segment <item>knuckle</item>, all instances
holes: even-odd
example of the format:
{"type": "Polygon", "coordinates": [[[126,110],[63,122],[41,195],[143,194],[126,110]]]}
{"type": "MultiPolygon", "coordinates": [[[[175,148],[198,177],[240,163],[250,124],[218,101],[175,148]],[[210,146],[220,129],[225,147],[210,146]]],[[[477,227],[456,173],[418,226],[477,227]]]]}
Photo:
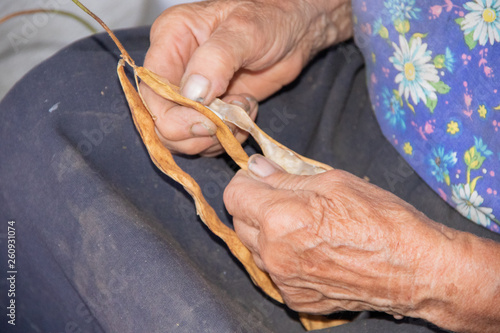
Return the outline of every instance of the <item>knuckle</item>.
{"type": "Polygon", "coordinates": [[[290,202],[284,203],[281,201],[276,201],[272,197],[271,199],[262,203],[260,208],[263,213],[261,223],[262,227],[263,235],[267,239],[273,239],[282,236],[283,232],[283,225],[290,221],[293,216],[289,216],[289,211],[287,208],[290,202]]]}
{"type": "Polygon", "coordinates": [[[163,123],[157,123],[156,127],[158,133],[165,142],[175,142],[180,140],[178,139],[184,138],[188,135],[187,133],[178,127],[170,125],[168,125],[162,122],[163,123]]]}
{"type": "Polygon", "coordinates": [[[284,258],[278,255],[275,251],[269,250],[268,246],[261,247],[260,255],[263,266],[266,271],[273,277],[275,281],[281,281],[286,279],[287,273],[286,265],[283,264],[284,258]]]}
{"type": "Polygon", "coordinates": [[[283,295],[284,300],[289,307],[294,310],[300,312],[315,313],[317,314],[324,307],[323,303],[324,303],[325,298],[321,292],[308,288],[302,288],[299,286],[281,286],[280,289],[283,295]]]}
{"type": "Polygon", "coordinates": [[[240,200],[238,198],[242,197],[240,196],[242,190],[233,179],[229,183],[224,190],[223,195],[223,200],[227,210],[230,215],[234,216],[235,214],[236,208],[240,206],[239,205],[240,200]]]}
{"type": "Polygon", "coordinates": [[[236,130],[235,135],[234,135],[238,142],[240,142],[240,144],[242,144],[247,140],[249,136],[248,132],[243,131],[239,130],[236,130]]]}
{"type": "Polygon", "coordinates": [[[213,143],[213,141],[209,138],[208,137],[209,142],[205,142],[208,140],[205,138],[201,138],[197,139],[192,139],[183,141],[179,146],[179,151],[180,151],[185,154],[190,155],[194,155],[199,154],[204,151],[208,149],[213,143]]]}
{"type": "Polygon", "coordinates": [[[180,123],[183,120],[176,116],[175,113],[171,113],[167,111],[159,114],[155,124],[157,132],[165,139],[171,141],[177,141],[188,138],[192,136],[189,132],[190,127],[185,124],[180,123]]]}
{"type": "MultiPolygon", "coordinates": [[[[234,185],[233,182],[230,182],[226,187],[224,190],[223,195],[223,200],[229,211],[231,206],[232,208],[232,203],[234,199],[236,190],[234,185]]],[[[229,212],[232,216],[231,211],[230,210],[229,212]]]]}
{"type": "Polygon", "coordinates": [[[310,231],[315,235],[321,237],[327,236],[331,233],[328,227],[331,225],[330,220],[333,214],[330,213],[331,204],[329,200],[323,196],[316,193],[311,193],[313,194],[309,195],[304,206],[307,211],[307,213],[311,218],[310,231]]]}
{"type": "Polygon", "coordinates": [[[264,214],[262,223],[268,228],[264,229],[270,237],[280,237],[284,236],[288,233],[296,230],[310,224],[312,220],[323,216],[324,209],[326,198],[314,192],[305,190],[294,190],[292,196],[290,191],[285,192],[286,197],[280,196],[276,196],[267,201],[262,208],[264,214]]]}
{"type": "Polygon", "coordinates": [[[178,22],[182,22],[182,15],[180,15],[180,10],[174,6],[166,9],[153,23],[151,27],[150,34],[150,40],[153,44],[157,40],[163,36],[165,30],[167,25],[169,25],[169,28],[174,27],[180,23],[178,22]]]}
{"type": "Polygon", "coordinates": [[[285,292],[281,289],[280,289],[282,292],[284,300],[288,307],[293,310],[297,312],[302,312],[303,310],[300,303],[296,301],[293,297],[291,297],[285,292]]]}
{"type": "Polygon", "coordinates": [[[164,140],[166,139],[161,140],[163,145],[174,154],[178,154],[195,155],[199,154],[207,150],[207,143],[203,141],[203,137],[198,140],[195,139],[191,140],[178,141],[164,140]]]}
{"type": "Polygon", "coordinates": [[[258,268],[264,271],[265,271],[265,266],[259,254],[253,251],[252,250],[252,254],[254,261],[258,268]]]}
{"type": "Polygon", "coordinates": [[[219,155],[224,152],[223,148],[218,144],[213,146],[212,146],[205,150],[199,153],[200,156],[205,157],[214,157],[219,155]]]}
{"type": "Polygon", "coordinates": [[[329,170],[323,174],[323,175],[327,176],[330,181],[338,184],[341,183],[345,182],[348,177],[350,174],[343,170],[339,169],[331,169],[333,170],[329,170]]]}

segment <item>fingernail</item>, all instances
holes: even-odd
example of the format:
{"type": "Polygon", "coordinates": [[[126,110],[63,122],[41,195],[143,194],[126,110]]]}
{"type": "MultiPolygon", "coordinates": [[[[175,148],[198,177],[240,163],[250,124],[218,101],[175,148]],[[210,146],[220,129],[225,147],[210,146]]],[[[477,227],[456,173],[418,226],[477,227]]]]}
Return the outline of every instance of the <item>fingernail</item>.
{"type": "Polygon", "coordinates": [[[248,103],[244,103],[240,101],[236,100],[234,100],[230,102],[229,103],[237,106],[241,108],[248,114],[249,114],[250,110],[250,105],[248,103]]]}
{"type": "Polygon", "coordinates": [[[191,134],[196,137],[210,136],[215,135],[215,130],[209,126],[201,122],[192,125],[190,129],[191,134]]]}
{"type": "Polygon", "coordinates": [[[258,103],[257,99],[256,99],[252,96],[247,96],[245,97],[249,104],[249,109],[248,113],[249,115],[253,113],[258,107],[258,103]]]}
{"type": "Polygon", "coordinates": [[[254,104],[258,103],[257,99],[252,96],[245,96],[245,98],[251,105],[254,104]]]}
{"type": "Polygon", "coordinates": [[[181,94],[187,98],[202,103],[205,99],[207,94],[210,86],[210,82],[204,76],[197,74],[192,74],[188,79],[181,90],[181,94]]]}
{"type": "Polygon", "coordinates": [[[256,154],[251,157],[248,164],[248,167],[250,171],[259,177],[264,178],[269,176],[279,170],[268,160],[268,159],[261,155],[256,154]]]}

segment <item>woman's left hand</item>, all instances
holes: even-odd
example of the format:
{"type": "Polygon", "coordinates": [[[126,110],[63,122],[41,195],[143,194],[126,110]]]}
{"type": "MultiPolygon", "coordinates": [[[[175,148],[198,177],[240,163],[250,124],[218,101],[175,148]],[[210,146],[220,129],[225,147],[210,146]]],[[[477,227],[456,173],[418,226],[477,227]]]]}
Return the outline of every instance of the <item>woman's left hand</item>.
{"type": "Polygon", "coordinates": [[[253,254],[256,264],[269,274],[279,289],[287,305],[296,311],[319,314],[326,314],[341,310],[371,310],[387,312],[398,318],[402,316],[421,317],[432,320],[428,313],[441,314],[441,319],[447,319],[443,313],[448,313],[445,302],[453,303],[452,298],[459,302],[453,293],[461,291],[460,279],[465,278],[455,264],[458,260],[466,260],[468,252],[462,251],[465,247],[452,247],[453,240],[462,234],[433,221],[396,196],[344,171],[332,170],[315,176],[303,176],[291,175],[260,155],[253,155],[249,163],[249,171],[239,171],[227,187],[223,198],[228,211],[233,217],[234,227],[238,236],[253,254]]]}
{"type": "Polygon", "coordinates": [[[293,309],[299,311],[325,314],[340,310],[377,310],[399,315],[404,315],[426,298],[426,287],[429,282],[428,272],[432,272],[434,260],[430,254],[440,256],[438,244],[447,239],[437,224],[431,221],[411,206],[392,194],[346,172],[334,170],[313,176],[296,176],[277,169],[271,174],[273,164],[261,156],[254,156],[249,163],[250,172],[239,171],[225,191],[224,200],[229,213],[233,216],[234,227],[240,239],[252,252],[258,266],[269,273],[281,292],[287,304],[293,309]]]}

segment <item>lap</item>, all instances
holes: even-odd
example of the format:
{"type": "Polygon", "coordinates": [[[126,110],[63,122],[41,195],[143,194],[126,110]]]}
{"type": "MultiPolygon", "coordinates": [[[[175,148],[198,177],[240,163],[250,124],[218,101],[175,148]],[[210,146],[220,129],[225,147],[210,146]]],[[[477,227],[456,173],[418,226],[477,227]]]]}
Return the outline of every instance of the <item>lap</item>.
{"type": "MultiPolygon", "coordinates": [[[[2,221],[15,220],[18,233],[18,329],[36,326],[42,331],[74,331],[76,326],[83,331],[166,331],[193,332],[202,328],[206,332],[303,332],[295,316],[260,293],[223,244],[205,228],[197,217],[192,201],[180,187],[157,170],[151,162],[133,126],[126,103],[115,73],[118,54],[107,36],[99,35],[72,45],[36,68],[17,84],[0,105],[1,181],[0,212],[2,221]]],[[[443,202],[410,169],[381,134],[371,110],[364,82],[362,60],[350,44],[323,53],[292,85],[262,104],[258,123],[274,138],[300,153],[354,173],[394,192],[440,222],[487,237],[496,236],[466,220],[443,202]]],[[[175,157],[180,166],[198,181],[208,200],[224,223],[231,223],[222,201],[222,192],[236,170],[226,157],[212,158],[175,157]]],[[[420,332],[430,330],[424,322],[407,320],[397,325],[386,316],[366,314],[351,324],[330,329],[331,332],[396,331],[420,332]]],[[[137,62],[141,63],[148,45],[148,29],[134,29],[121,32],[119,37],[137,62]]],[[[257,151],[251,142],[244,148],[250,153],[257,151]]]]}

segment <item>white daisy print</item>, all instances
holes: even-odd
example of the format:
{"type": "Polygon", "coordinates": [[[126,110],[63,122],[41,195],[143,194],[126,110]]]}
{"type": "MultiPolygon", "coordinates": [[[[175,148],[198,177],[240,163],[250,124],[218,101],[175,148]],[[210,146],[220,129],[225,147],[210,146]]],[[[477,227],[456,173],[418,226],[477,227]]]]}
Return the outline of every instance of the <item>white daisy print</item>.
{"type": "Polygon", "coordinates": [[[492,45],[496,42],[500,42],[500,0],[475,0],[465,3],[464,7],[469,13],[466,14],[463,21],[461,21],[461,28],[466,36],[473,32],[472,38],[481,45],[485,45],[488,41],[492,45]]]}
{"type": "Polygon", "coordinates": [[[427,50],[427,44],[422,42],[421,38],[417,37],[410,40],[410,46],[404,37],[400,34],[399,39],[399,46],[393,43],[393,46],[395,50],[393,56],[388,59],[399,72],[395,78],[395,83],[399,84],[399,94],[408,100],[410,96],[414,104],[418,104],[421,99],[426,104],[428,99],[437,100],[436,90],[431,83],[435,83],[439,81],[438,71],[432,61],[431,51],[427,50]]]}
{"type": "Polygon", "coordinates": [[[464,216],[472,220],[472,221],[485,227],[489,227],[491,220],[495,218],[492,213],[492,209],[487,207],[480,207],[484,200],[476,191],[471,192],[470,186],[467,182],[467,184],[460,184],[452,186],[452,200],[457,204],[456,209],[464,216]]]}

